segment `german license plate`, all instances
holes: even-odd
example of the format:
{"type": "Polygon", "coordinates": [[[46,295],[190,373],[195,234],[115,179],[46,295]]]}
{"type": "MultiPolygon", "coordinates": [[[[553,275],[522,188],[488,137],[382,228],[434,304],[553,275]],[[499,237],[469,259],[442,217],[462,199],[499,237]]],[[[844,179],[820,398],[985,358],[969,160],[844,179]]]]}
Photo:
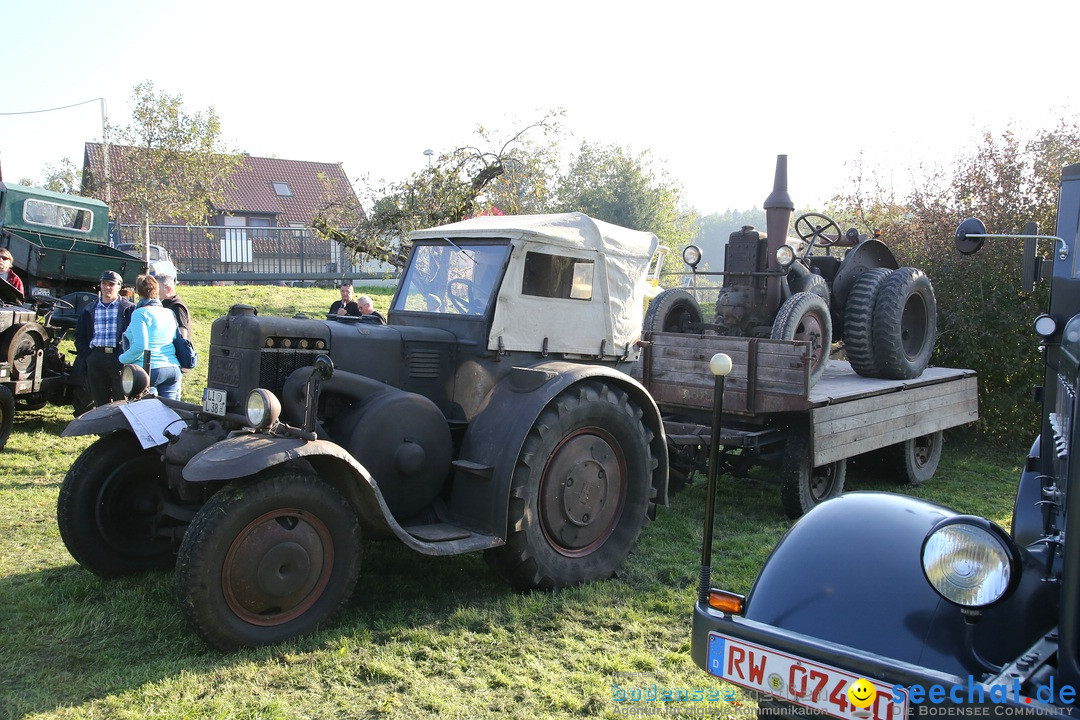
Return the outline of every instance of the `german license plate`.
{"type": "Polygon", "coordinates": [[[203,392],[203,411],[209,414],[221,417],[226,415],[226,409],[227,395],[226,391],[217,389],[205,388],[203,392]]]}
{"type": "Polygon", "coordinates": [[[715,633],[710,633],[708,649],[708,672],[728,682],[775,697],[782,700],[815,709],[844,720],[902,720],[908,716],[908,701],[906,692],[897,692],[889,685],[871,678],[862,678],[849,672],[715,633]],[[861,679],[866,680],[877,691],[873,702],[864,708],[853,705],[848,694],[849,686],[861,679]],[[893,702],[896,694],[902,696],[899,701],[893,702]]]}

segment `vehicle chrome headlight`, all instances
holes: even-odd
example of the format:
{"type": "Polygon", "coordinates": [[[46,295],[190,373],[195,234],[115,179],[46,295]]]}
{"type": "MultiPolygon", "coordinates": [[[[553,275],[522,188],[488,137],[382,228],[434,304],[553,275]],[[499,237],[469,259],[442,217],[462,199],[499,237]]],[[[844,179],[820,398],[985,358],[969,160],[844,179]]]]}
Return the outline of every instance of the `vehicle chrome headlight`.
{"type": "Polygon", "coordinates": [[[776,251],[775,256],[778,263],[782,268],[787,269],[795,261],[795,250],[786,244],[780,246],[776,251]]]}
{"type": "Polygon", "coordinates": [[[702,258],[702,250],[697,246],[692,244],[683,249],[683,259],[686,264],[692,268],[695,268],[700,262],[702,258]]]}
{"type": "Polygon", "coordinates": [[[983,518],[962,515],[947,518],[938,523],[927,535],[922,545],[921,556],[923,571],[929,583],[944,599],[966,608],[982,608],[995,604],[1010,594],[1019,581],[1021,562],[1018,548],[1005,531],[995,524],[983,518]]]}
{"type": "Polygon", "coordinates": [[[142,366],[134,364],[128,364],[123,367],[121,375],[122,389],[123,393],[126,398],[131,399],[141,396],[149,386],[149,375],[142,366]]]}
{"type": "Polygon", "coordinates": [[[276,424],[280,415],[281,407],[280,402],[272,392],[265,389],[258,388],[251,391],[247,397],[246,404],[246,416],[252,428],[264,429],[276,424]]]}

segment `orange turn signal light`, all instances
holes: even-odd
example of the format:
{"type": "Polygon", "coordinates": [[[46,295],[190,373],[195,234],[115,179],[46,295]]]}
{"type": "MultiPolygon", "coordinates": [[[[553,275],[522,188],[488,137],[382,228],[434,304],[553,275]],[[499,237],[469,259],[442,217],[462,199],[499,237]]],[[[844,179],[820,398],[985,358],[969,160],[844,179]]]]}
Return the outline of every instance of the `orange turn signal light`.
{"type": "Polygon", "coordinates": [[[744,610],[745,597],[731,592],[714,589],[710,589],[708,596],[708,604],[710,608],[732,615],[741,615],[744,610]]]}

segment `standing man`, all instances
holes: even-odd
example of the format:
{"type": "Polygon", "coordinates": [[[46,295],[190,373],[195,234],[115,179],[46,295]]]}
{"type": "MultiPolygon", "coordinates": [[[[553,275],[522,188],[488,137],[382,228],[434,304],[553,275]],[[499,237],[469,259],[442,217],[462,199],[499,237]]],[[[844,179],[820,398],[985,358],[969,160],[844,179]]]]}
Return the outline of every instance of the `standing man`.
{"type": "Polygon", "coordinates": [[[351,281],[343,281],[340,288],[341,299],[332,303],[328,315],[347,316],[361,316],[361,311],[354,299],[354,289],[351,281]]]}
{"type": "Polygon", "coordinates": [[[76,375],[83,368],[94,406],[100,406],[123,398],[121,383],[122,366],[119,359],[121,340],[135,308],[133,302],[119,296],[122,283],[121,275],[113,271],[106,271],[101,275],[99,298],[86,305],[77,322],[75,333],[75,343],[77,352],[76,375]]]}
{"type": "Polygon", "coordinates": [[[365,295],[366,296],[360,296],[357,300],[358,307],[362,316],[371,316],[378,319],[381,324],[385,324],[385,319],[378,311],[374,310],[372,301],[370,297],[365,295]]]}
{"type": "Polygon", "coordinates": [[[21,280],[13,269],[13,258],[10,252],[7,248],[0,248],[0,279],[6,280],[10,284],[18,290],[20,294],[24,294],[24,287],[21,280]]]}
{"type": "Polygon", "coordinates": [[[160,275],[156,277],[161,287],[162,297],[161,303],[164,307],[171,310],[174,314],[182,336],[187,339],[191,339],[191,322],[189,309],[180,298],[176,291],[176,278],[168,275],[160,275]]]}

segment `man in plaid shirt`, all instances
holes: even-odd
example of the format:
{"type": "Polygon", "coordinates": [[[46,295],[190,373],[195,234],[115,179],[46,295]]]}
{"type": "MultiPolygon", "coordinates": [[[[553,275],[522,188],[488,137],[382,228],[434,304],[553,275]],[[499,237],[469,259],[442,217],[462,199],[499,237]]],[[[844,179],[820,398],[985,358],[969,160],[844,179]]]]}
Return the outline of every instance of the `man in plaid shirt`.
{"type": "Polygon", "coordinates": [[[106,271],[101,275],[99,298],[86,305],[79,318],[75,332],[75,342],[77,353],[75,372],[76,377],[83,372],[95,407],[123,398],[121,383],[122,366],[118,360],[120,342],[135,307],[132,302],[119,296],[122,280],[118,272],[106,271]]]}

